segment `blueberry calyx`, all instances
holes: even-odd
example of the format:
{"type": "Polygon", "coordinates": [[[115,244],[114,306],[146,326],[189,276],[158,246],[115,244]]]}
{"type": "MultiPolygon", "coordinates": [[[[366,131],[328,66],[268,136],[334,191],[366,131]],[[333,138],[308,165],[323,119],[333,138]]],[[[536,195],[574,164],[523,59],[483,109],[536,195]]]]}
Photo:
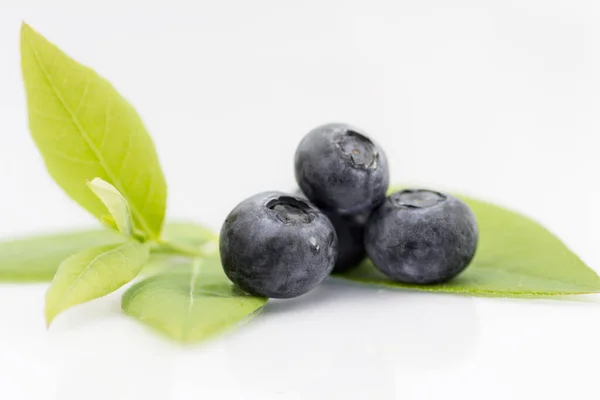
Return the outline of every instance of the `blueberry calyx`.
{"type": "Polygon", "coordinates": [[[352,166],[365,169],[376,169],[378,166],[379,155],[373,142],[363,135],[353,130],[346,130],[344,134],[341,135],[336,144],[344,156],[350,159],[352,166]]]}
{"type": "Polygon", "coordinates": [[[429,208],[445,202],[447,200],[447,196],[442,193],[425,189],[405,189],[390,196],[393,205],[398,208],[419,209],[429,208]]]}
{"type": "Polygon", "coordinates": [[[301,200],[288,196],[281,196],[268,202],[266,207],[274,212],[276,218],[285,224],[292,224],[299,223],[308,224],[312,222],[315,216],[310,211],[310,206],[301,200]]]}

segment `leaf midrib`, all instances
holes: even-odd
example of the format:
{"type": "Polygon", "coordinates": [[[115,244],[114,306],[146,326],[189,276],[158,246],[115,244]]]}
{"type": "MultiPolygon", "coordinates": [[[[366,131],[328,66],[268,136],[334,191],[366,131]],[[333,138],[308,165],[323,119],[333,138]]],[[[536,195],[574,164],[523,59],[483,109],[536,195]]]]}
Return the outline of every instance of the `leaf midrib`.
{"type": "Polygon", "coordinates": [[[149,227],[147,223],[137,208],[136,204],[132,202],[128,194],[123,188],[120,183],[105,162],[100,151],[95,145],[79,121],[77,117],[66,103],[60,91],[55,85],[39,55],[36,47],[31,39],[30,34],[26,32],[27,41],[42,72],[60,103],[69,116],[72,122],[106,173],[113,184],[128,202],[130,206],[131,211],[139,222],[142,228],[149,236],[153,240],[159,239],[149,227]]]}
{"type": "Polygon", "coordinates": [[[182,327],[182,333],[181,331],[182,340],[186,340],[189,335],[190,326],[191,324],[190,317],[195,301],[194,296],[197,279],[200,273],[201,267],[203,262],[200,258],[193,260],[192,270],[190,276],[190,286],[188,294],[188,306],[184,323],[182,327]]]}

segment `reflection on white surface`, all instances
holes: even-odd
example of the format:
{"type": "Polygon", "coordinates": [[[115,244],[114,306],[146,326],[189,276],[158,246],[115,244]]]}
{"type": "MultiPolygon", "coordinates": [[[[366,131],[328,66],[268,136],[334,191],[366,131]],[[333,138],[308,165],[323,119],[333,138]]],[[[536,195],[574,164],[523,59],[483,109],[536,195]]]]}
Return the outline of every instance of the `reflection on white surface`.
{"type": "MultiPolygon", "coordinates": [[[[190,393],[215,399],[367,399],[393,400],[402,398],[415,379],[424,379],[436,371],[457,371],[471,360],[479,345],[480,325],[474,298],[379,289],[375,287],[349,284],[342,281],[330,280],[310,293],[297,299],[270,302],[260,316],[241,328],[207,343],[195,346],[178,346],[156,335],[134,320],[126,317],[120,311],[120,291],[97,301],[74,307],[58,317],[48,332],[43,329],[43,295],[47,286],[42,285],[12,294],[5,289],[6,296],[19,294],[27,317],[21,320],[22,327],[13,331],[16,348],[0,346],[3,355],[20,361],[5,377],[27,370],[45,378],[45,384],[26,388],[29,398],[51,398],[57,400],[79,400],[83,397],[90,400],[136,400],[189,399],[190,393]],[[42,343],[33,348],[29,343],[42,343]],[[36,337],[26,339],[28,333],[36,337]]],[[[16,309],[5,308],[11,315],[16,309]]]]}
{"type": "Polygon", "coordinates": [[[50,335],[51,345],[54,351],[53,360],[60,371],[57,379],[56,400],[79,400],[83,398],[90,400],[168,399],[171,393],[173,384],[172,374],[174,358],[173,346],[145,332],[139,332],[132,341],[131,326],[122,322],[123,317],[120,311],[120,296],[112,295],[102,301],[89,303],[75,308],[57,320],[50,335]]]}
{"type": "MultiPolygon", "coordinates": [[[[472,356],[478,344],[479,327],[474,300],[466,297],[445,296],[442,303],[439,296],[399,291],[386,291],[331,281],[308,294],[293,301],[274,301],[266,307],[261,317],[239,331],[209,346],[209,359],[220,359],[219,364],[211,368],[210,376],[205,381],[202,374],[195,380],[198,390],[202,391],[206,383],[215,390],[214,383],[227,381],[222,387],[228,387],[251,398],[270,399],[397,399],[401,398],[403,380],[421,372],[454,367],[472,356]]],[[[204,371],[203,362],[208,352],[199,349],[193,353],[186,353],[186,371],[204,371]]],[[[178,374],[183,381],[192,381],[192,376],[185,378],[178,374]]]]}
{"type": "Polygon", "coordinates": [[[311,293],[293,300],[271,301],[260,316],[240,329],[202,345],[182,347],[166,341],[131,319],[125,319],[120,310],[120,291],[98,301],[75,307],[57,318],[46,338],[50,349],[47,362],[56,373],[55,400],[80,400],[83,392],[88,400],[187,399],[188,393],[219,394],[218,399],[396,399],[401,398],[406,380],[418,375],[458,367],[472,356],[478,346],[480,329],[474,298],[426,294],[349,284],[342,281],[330,280],[311,293]]]}
{"type": "Polygon", "coordinates": [[[192,398],[216,400],[375,399],[387,400],[456,398],[479,399],[484,392],[490,400],[513,398],[587,398],[596,390],[600,329],[597,302],[577,302],[550,300],[487,299],[383,289],[331,281],[295,300],[272,302],[260,317],[240,329],[201,345],[178,346],[153,333],[134,320],[123,316],[119,309],[119,293],[69,310],[57,318],[50,331],[45,331],[42,310],[46,285],[24,286],[0,285],[0,318],[12,323],[0,329],[0,394],[10,393],[9,399],[96,400],[188,400],[192,398]]]}

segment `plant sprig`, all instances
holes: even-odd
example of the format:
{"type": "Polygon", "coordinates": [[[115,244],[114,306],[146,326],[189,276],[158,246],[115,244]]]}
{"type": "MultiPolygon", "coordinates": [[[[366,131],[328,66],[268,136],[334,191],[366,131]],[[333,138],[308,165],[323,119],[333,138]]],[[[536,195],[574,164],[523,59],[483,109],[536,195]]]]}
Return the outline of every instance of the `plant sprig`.
{"type": "MultiPolygon", "coordinates": [[[[125,291],[122,303],[124,312],[178,341],[187,343],[204,339],[254,316],[264,306],[266,299],[245,294],[231,284],[224,274],[217,253],[217,236],[208,229],[191,223],[164,224],[167,196],[167,186],[153,142],[135,109],[120,95],[112,85],[93,70],[76,62],[24,22],[21,31],[21,62],[27,100],[30,131],[52,178],[74,200],[98,219],[107,229],[49,235],[0,243],[0,281],[52,281],[46,297],[46,318],[48,323],[70,307],[105,295],[132,281],[139,274],[148,276],[125,291]]],[[[341,276],[346,279],[378,285],[467,294],[530,297],[566,294],[596,293],[600,291],[600,278],[550,232],[526,217],[478,200],[464,198],[476,215],[480,225],[481,242],[472,265],[457,279],[446,284],[417,287],[393,283],[377,273],[369,262],[341,276]]]]}

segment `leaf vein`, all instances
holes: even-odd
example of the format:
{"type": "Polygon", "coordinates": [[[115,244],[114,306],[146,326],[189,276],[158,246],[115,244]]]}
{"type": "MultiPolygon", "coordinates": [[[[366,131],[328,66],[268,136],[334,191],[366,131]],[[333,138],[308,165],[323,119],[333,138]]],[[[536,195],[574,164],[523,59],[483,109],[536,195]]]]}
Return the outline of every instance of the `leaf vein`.
{"type": "Polygon", "coordinates": [[[120,245],[108,251],[101,253],[97,255],[91,260],[86,265],[82,271],[78,274],[75,280],[67,289],[62,297],[62,301],[59,303],[60,305],[59,309],[62,309],[62,307],[75,287],[86,273],[98,260],[100,258],[114,252],[119,252],[126,247],[139,244],[136,242],[128,242],[120,245]]]}
{"type": "Polygon", "coordinates": [[[69,118],[59,116],[55,116],[50,114],[48,114],[36,109],[30,108],[30,112],[42,118],[53,120],[59,122],[71,122],[69,118]]]}
{"type": "Polygon", "coordinates": [[[64,159],[75,163],[86,164],[95,164],[94,162],[89,160],[77,158],[61,152],[54,150],[47,150],[47,152],[53,155],[64,159]]]}
{"type": "Polygon", "coordinates": [[[74,112],[75,117],[76,116],[80,115],[79,114],[80,109],[84,102],[89,89],[90,83],[91,85],[91,80],[86,75],[86,80],[83,92],[80,99],[78,104],[74,112]]]}

